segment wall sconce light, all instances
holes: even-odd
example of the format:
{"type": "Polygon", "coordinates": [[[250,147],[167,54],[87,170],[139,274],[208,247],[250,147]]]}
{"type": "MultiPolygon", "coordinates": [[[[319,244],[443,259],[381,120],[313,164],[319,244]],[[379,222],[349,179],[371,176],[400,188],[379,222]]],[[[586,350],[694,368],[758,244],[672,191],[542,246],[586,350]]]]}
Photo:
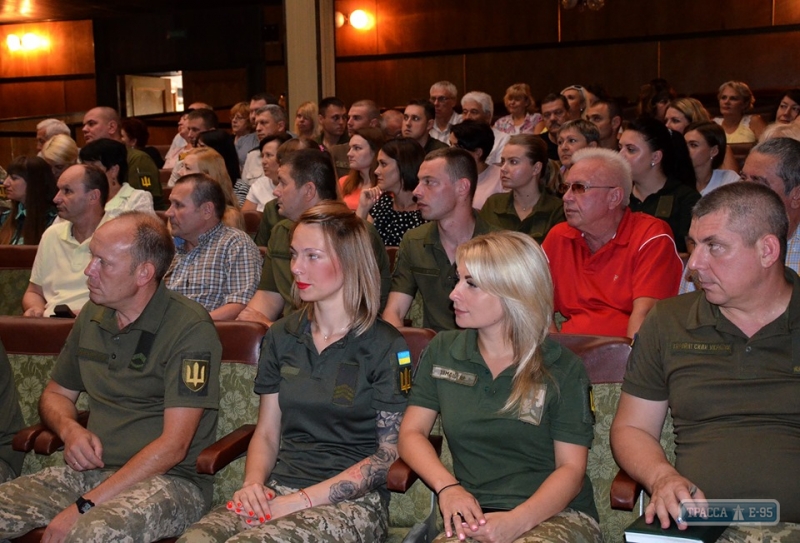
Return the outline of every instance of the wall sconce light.
{"type": "Polygon", "coordinates": [[[335,25],[337,29],[349,23],[354,28],[358,30],[368,30],[374,27],[375,21],[374,16],[363,10],[359,9],[352,12],[348,16],[338,11],[335,14],[335,25]]]}
{"type": "Polygon", "coordinates": [[[8,35],[6,42],[9,50],[13,52],[20,51],[30,51],[48,48],[50,44],[48,39],[33,33],[27,33],[21,36],[14,34],[8,35]]]}

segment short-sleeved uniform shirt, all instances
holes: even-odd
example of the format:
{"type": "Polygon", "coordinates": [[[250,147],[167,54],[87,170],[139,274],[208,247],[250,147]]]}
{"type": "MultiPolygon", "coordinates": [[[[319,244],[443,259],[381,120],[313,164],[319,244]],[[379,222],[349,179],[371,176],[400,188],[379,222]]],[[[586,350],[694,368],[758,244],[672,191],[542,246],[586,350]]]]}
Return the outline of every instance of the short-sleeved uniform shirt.
{"type": "Polygon", "coordinates": [[[657,192],[648,196],[642,203],[631,193],[629,206],[632,211],[644,213],[666,221],[670,227],[673,234],[678,251],[687,252],[686,240],[691,222],[691,213],[694,206],[701,197],[699,192],[675,179],[668,179],[664,186],[657,192]]]}
{"type": "MultiPolygon", "coordinates": [[[[390,290],[400,292],[414,297],[419,290],[423,299],[423,326],[438,331],[456,329],[455,317],[449,296],[456,283],[455,265],[450,261],[440,239],[437,221],[433,221],[406,232],[400,244],[390,290]]],[[[499,230],[488,224],[473,210],[475,221],[472,237],[499,230]]]]}
{"type": "MultiPolygon", "coordinates": [[[[402,336],[394,327],[379,319],[370,329],[358,336],[352,331],[319,353],[315,347],[306,313],[302,310],[274,323],[264,338],[254,390],[258,394],[278,394],[281,411],[281,444],[277,463],[270,475],[282,484],[294,487],[304,487],[331,478],[376,452],[377,448],[376,417],[379,411],[404,412],[407,397],[400,387],[399,375],[402,365],[410,360],[409,350],[402,336]]],[[[381,491],[383,497],[389,499],[385,486],[381,491]]]]}
{"type": "Polygon", "coordinates": [[[162,196],[162,190],[159,171],[154,161],[148,154],[143,151],[129,147],[127,155],[128,159],[128,177],[127,181],[133,188],[150,192],[153,199],[153,205],[156,210],[162,210],[167,207],[162,196]]]}
{"type": "MultiPolygon", "coordinates": [[[[260,281],[258,289],[278,293],[284,298],[284,315],[289,314],[293,309],[293,303],[291,288],[294,280],[290,267],[291,255],[290,251],[291,233],[295,223],[288,219],[284,219],[273,228],[269,238],[267,254],[264,259],[260,281]]],[[[379,234],[375,229],[373,225],[365,221],[380,273],[381,295],[381,310],[385,305],[391,281],[391,274],[388,255],[379,234]]]]}
{"type": "Polygon", "coordinates": [[[682,264],[676,250],[669,226],[663,221],[642,213],[634,213],[626,209],[614,238],[592,254],[581,232],[565,222],[552,227],[542,246],[548,258],[554,283],[555,310],[568,319],[562,325],[561,332],[568,333],[626,336],[629,317],[632,313],[634,300],[640,297],[667,298],[677,294],[682,272],[682,264]]]}
{"type": "MultiPolygon", "coordinates": [[[[442,425],[452,453],[455,476],[466,490],[473,494],[484,509],[510,510],[527,500],[555,469],[554,440],[590,448],[593,438],[593,419],[589,399],[589,382],[581,359],[548,338],[543,345],[543,364],[550,376],[540,390],[544,397],[535,394],[531,402],[515,413],[500,413],[511,392],[516,365],[509,367],[494,379],[478,349],[476,330],[441,332],[433,339],[423,356],[416,374],[408,403],[441,413],[442,425]]],[[[583,488],[568,506],[597,518],[591,483],[585,475],[583,488]]]]}
{"type": "Polygon", "coordinates": [[[259,227],[254,240],[257,246],[263,247],[267,247],[271,233],[271,232],[275,225],[284,220],[278,213],[277,199],[273,199],[265,204],[259,227]]]}
{"type": "Polygon", "coordinates": [[[786,277],[793,285],[793,293],[787,311],[749,338],[723,315],[719,307],[708,302],[702,290],[659,302],[647,316],[634,343],[622,389],[626,393],[651,401],[668,401],[676,434],[676,469],[700,488],[709,499],[777,499],[780,503],[780,521],[800,523],[800,360],[800,279],[794,271],[786,268],[786,277]]]}
{"type": "Polygon", "coordinates": [[[24,453],[13,451],[11,445],[14,435],[25,426],[21,410],[13,373],[3,344],[0,341],[0,461],[4,461],[18,476],[21,472],[24,457],[24,453]]]}
{"type": "Polygon", "coordinates": [[[489,197],[479,213],[486,222],[502,229],[520,232],[530,235],[537,243],[542,243],[550,229],[555,225],[565,221],[562,199],[543,192],[528,216],[521,220],[514,207],[513,192],[495,194],[489,197]]]}
{"type": "Polygon", "coordinates": [[[196,459],[200,451],[215,442],[219,399],[219,373],[222,348],[215,327],[207,312],[201,305],[167,289],[162,282],[138,319],[119,331],[115,310],[89,302],[80,314],[54,367],[51,378],[58,384],[72,391],[85,391],[89,398],[90,415],[87,428],[99,437],[103,446],[103,460],[106,468],[119,469],[143,448],[162,434],[165,409],[179,407],[201,408],[205,409],[185,459],[166,473],[190,480],[202,490],[209,505],[211,501],[213,477],[196,473],[196,459]]]}
{"type": "Polygon", "coordinates": [[[168,288],[198,302],[210,312],[229,303],[247,304],[255,293],[259,281],[262,262],[260,252],[251,238],[243,231],[218,223],[215,227],[199,236],[196,247],[187,252],[184,239],[175,238],[176,252],[165,279],[168,288]]]}

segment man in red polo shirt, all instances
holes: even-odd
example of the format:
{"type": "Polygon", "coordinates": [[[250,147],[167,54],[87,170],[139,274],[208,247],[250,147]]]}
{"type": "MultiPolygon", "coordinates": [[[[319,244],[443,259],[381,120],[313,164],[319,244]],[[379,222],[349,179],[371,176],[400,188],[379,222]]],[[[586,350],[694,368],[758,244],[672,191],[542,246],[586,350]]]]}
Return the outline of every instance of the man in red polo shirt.
{"type": "Polygon", "coordinates": [[[642,213],[631,212],[628,207],[632,184],[630,168],[617,153],[606,149],[588,148],[576,152],[565,182],[561,186],[566,222],[553,227],[542,245],[549,259],[555,288],[555,310],[567,319],[560,332],[634,337],[647,313],[657,300],[677,295],[682,267],[669,226],[663,221],[642,213]]]}

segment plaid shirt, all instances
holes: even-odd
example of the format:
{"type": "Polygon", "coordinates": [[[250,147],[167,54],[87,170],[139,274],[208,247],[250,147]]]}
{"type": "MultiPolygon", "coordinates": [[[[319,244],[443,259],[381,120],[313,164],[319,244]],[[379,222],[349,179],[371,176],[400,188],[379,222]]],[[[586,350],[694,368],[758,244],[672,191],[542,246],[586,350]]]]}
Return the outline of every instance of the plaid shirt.
{"type": "MultiPolygon", "coordinates": [[[[785,265],[800,274],[800,227],[798,227],[793,234],[787,241],[787,248],[785,265]]],[[[684,267],[682,280],[679,291],[679,295],[697,290],[694,283],[690,277],[690,272],[688,265],[684,267]]]]}
{"type": "Polygon", "coordinates": [[[235,303],[247,304],[254,295],[260,279],[262,260],[258,248],[245,232],[220,224],[199,236],[197,246],[187,253],[184,239],[175,237],[176,253],[165,278],[167,287],[201,304],[210,312],[226,304],[235,303]]]}

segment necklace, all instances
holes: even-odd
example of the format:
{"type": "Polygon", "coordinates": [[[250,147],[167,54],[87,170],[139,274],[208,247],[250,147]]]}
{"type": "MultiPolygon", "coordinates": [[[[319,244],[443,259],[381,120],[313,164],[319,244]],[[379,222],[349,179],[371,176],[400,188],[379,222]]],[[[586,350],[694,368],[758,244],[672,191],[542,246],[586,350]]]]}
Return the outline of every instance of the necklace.
{"type": "Polygon", "coordinates": [[[318,325],[315,324],[317,330],[323,337],[325,341],[328,341],[331,337],[342,334],[348,329],[349,329],[350,325],[348,324],[344,326],[340,329],[329,333],[327,335],[322,332],[318,325]]]}

